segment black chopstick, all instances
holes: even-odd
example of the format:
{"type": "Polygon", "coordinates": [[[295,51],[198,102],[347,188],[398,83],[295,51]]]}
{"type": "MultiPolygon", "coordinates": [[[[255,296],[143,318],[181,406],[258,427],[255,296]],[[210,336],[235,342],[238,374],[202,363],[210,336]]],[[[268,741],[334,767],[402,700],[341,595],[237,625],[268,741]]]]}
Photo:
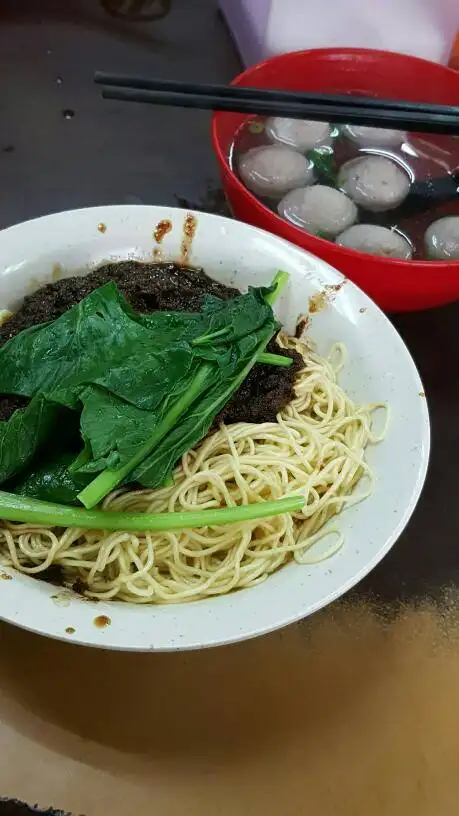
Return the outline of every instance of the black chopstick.
{"type": "Polygon", "coordinates": [[[405,129],[417,132],[429,132],[443,134],[459,134],[459,115],[452,113],[428,113],[401,109],[372,107],[368,108],[354,104],[356,97],[345,97],[347,104],[323,104],[323,102],[287,102],[262,100],[255,94],[248,98],[234,98],[230,95],[224,96],[201,93],[158,91],[125,87],[108,87],[102,89],[102,96],[106,99],[199,109],[218,111],[229,111],[267,116],[275,116],[322,121],[330,121],[337,124],[353,124],[373,127],[405,129]]]}
{"type": "Polygon", "coordinates": [[[333,106],[350,105],[361,108],[419,113],[424,112],[428,115],[459,116],[459,106],[447,106],[435,104],[383,99],[373,97],[316,93],[307,91],[297,92],[250,87],[205,83],[194,83],[133,75],[116,74],[110,72],[96,71],[93,79],[98,84],[114,87],[127,88],[172,93],[183,93],[202,96],[215,96],[237,100],[256,99],[257,101],[298,103],[305,104],[314,103],[333,106]]]}

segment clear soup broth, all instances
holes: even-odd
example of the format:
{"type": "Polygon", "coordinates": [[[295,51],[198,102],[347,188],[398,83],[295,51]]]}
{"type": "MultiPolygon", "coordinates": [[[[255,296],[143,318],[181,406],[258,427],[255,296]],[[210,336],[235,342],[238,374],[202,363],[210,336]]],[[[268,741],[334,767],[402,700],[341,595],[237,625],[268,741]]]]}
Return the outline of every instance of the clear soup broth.
{"type": "Polygon", "coordinates": [[[459,260],[459,137],[409,133],[400,131],[261,117],[247,119],[237,133],[230,150],[229,160],[234,172],[265,206],[302,229],[357,251],[388,257],[421,260],[459,260]]]}

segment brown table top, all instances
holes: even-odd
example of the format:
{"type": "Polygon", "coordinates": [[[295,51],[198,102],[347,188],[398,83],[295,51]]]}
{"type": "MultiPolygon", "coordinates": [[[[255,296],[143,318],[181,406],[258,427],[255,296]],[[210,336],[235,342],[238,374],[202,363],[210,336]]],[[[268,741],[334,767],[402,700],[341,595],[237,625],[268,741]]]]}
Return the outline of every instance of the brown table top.
{"type": "Polygon", "coordinates": [[[331,816],[453,816],[457,813],[459,738],[457,692],[459,685],[459,629],[454,604],[442,614],[436,606],[407,610],[391,622],[377,617],[363,604],[354,603],[327,610],[301,625],[237,646],[191,653],[136,655],[85,649],[40,638],[8,626],[0,625],[0,787],[4,794],[93,816],[124,816],[128,814],[166,814],[170,816],[243,816],[298,816],[321,813],[331,816]]]}

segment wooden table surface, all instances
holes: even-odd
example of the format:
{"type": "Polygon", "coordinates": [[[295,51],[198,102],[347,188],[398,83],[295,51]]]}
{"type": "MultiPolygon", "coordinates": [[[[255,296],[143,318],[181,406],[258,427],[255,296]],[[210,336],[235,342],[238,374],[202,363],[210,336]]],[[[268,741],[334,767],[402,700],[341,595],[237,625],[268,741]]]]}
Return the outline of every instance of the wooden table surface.
{"type": "Polygon", "coordinates": [[[458,795],[459,717],[456,692],[459,687],[459,629],[454,598],[447,605],[405,609],[386,621],[364,604],[337,605],[302,625],[238,646],[187,654],[142,655],[109,653],[45,640],[4,625],[0,627],[0,785],[3,793],[93,816],[124,816],[128,814],[157,814],[197,816],[298,816],[320,813],[329,816],[456,816],[458,795]]]}

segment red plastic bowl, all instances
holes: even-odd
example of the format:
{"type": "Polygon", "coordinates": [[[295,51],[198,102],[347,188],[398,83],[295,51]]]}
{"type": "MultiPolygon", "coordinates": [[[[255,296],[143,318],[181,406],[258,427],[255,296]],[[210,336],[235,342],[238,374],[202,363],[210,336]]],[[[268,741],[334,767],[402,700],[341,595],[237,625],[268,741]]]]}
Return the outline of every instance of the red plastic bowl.
{"type": "MultiPolygon", "coordinates": [[[[221,112],[213,114],[212,139],[220,166],[224,189],[235,217],[283,237],[329,262],[367,292],[384,310],[394,312],[419,310],[448,303],[459,298],[459,262],[409,261],[393,260],[369,255],[346,249],[308,233],[286,222],[258,201],[239,180],[228,165],[228,153],[236,132],[247,117],[243,114],[221,112]]],[[[388,98],[456,105],[459,101],[459,73],[443,66],[413,57],[386,52],[362,49],[321,49],[289,53],[271,58],[246,70],[234,80],[232,84],[297,91],[304,90],[335,93],[358,92],[388,98]]]]}

